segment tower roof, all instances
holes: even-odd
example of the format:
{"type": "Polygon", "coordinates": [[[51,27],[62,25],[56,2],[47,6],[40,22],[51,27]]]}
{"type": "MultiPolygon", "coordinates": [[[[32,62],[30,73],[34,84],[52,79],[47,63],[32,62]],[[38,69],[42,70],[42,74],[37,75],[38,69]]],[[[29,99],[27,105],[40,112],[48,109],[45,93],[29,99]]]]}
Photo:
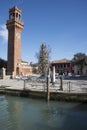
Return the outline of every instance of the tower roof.
{"type": "Polygon", "coordinates": [[[22,13],[22,11],[16,6],[13,7],[9,9],[9,13],[17,11],[17,12],[22,13]]]}

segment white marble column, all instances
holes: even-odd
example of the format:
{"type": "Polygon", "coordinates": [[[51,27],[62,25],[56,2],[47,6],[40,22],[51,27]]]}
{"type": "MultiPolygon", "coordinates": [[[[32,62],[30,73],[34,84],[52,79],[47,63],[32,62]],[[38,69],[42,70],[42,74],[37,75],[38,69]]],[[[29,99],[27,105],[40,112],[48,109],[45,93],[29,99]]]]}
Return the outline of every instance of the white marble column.
{"type": "Polygon", "coordinates": [[[53,66],[53,84],[55,81],[55,66],[53,66]]]}
{"type": "Polygon", "coordinates": [[[2,68],[2,79],[5,79],[6,73],[6,69],[4,68],[2,68]]]}

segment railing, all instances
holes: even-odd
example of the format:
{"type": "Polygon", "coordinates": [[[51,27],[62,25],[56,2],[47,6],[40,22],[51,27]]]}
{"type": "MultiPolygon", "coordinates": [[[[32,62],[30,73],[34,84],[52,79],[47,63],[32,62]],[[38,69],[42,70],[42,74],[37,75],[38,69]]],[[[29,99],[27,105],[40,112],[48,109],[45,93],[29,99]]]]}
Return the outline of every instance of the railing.
{"type": "MultiPolygon", "coordinates": [[[[62,80],[62,90],[61,87],[61,80],[59,79],[58,81],[53,84],[51,82],[49,86],[50,91],[55,92],[61,91],[71,93],[87,93],[87,81],[85,80],[62,80]]],[[[42,91],[47,91],[47,80],[45,79],[41,79],[37,78],[37,79],[32,78],[32,79],[25,80],[25,85],[24,86],[26,90],[30,90],[28,89],[33,90],[39,91],[37,90],[42,91]]]]}
{"type": "Polygon", "coordinates": [[[71,81],[73,80],[69,81],[68,81],[64,83],[64,91],[69,92],[73,92],[71,93],[75,92],[82,93],[87,93],[87,81],[81,81],[83,80],[79,81],[80,80],[76,81],[71,81]]]}
{"type": "Polygon", "coordinates": [[[27,90],[32,90],[30,89],[34,90],[39,91],[37,90],[41,91],[45,91],[46,89],[46,79],[38,79],[34,78],[36,79],[33,78],[32,79],[24,80],[24,88],[27,90]]]}

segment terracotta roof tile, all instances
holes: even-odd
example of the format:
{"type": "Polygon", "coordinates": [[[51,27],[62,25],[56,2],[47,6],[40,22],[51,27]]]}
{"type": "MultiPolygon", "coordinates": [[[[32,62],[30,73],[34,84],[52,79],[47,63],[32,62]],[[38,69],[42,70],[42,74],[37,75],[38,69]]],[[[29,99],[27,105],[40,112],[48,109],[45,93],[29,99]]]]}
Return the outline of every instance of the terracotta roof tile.
{"type": "Polygon", "coordinates": [[[50,62],[53,63],[70,63],[72,61],[65,58],[63,59],[57,60],[50,62]]]}

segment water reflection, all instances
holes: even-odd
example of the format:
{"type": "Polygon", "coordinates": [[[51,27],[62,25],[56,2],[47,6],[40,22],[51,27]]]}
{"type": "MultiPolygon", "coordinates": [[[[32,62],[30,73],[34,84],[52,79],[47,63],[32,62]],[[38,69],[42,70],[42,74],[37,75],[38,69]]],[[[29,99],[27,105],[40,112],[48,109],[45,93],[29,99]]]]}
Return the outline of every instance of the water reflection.
{"type": "Polygon", "coordinates": [[[87,104],[74,103],[56,102],[51,101],[49,104],[42,100],[36,100],[25,98],[16,97],[4,96],[0,96],[0,130],[29,130],[27,129],[34,130],[78,130],[83,130],[81,129],[87,130],[87,123],[86,125],[87,117],[87,104]]]}
{"type": "Polygon", "coordinates": [[[68,129],[67,125],[68,127],[67,121],[66,123],[67,118],[70,118],[72,110],[73,109],[79,104],[75,103],[77,104],[73,103],[75,104],[71,103],[66,104],[68,103],[66,103],[56,102],[56,104],[51,102],[51,104],[49,104],[47,108],[44,108],[44,113],[43,111],[45,123],[47,123],[47,124],[50,128],[51,129],[57,129],[62,130],[67,128],[67,129],[68,130],[68,129]]]}

